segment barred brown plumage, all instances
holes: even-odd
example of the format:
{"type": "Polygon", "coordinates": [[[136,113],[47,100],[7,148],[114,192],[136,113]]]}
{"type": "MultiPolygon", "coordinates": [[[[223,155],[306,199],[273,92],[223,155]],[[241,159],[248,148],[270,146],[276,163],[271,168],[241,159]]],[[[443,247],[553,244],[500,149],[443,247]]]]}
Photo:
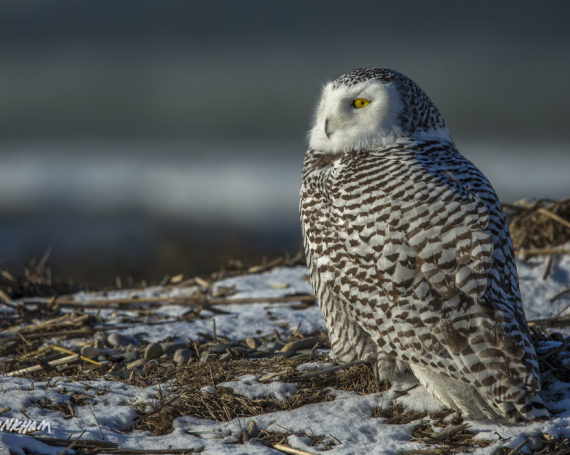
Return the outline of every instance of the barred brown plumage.
{"type": "Polygon", "coordinates": [[[424,92],[411,80],[396,71],[374,68],[353,70],[324,87],[303,166],[300,209],[306,257],[312,283],[325,318],[331,341],[331,356],[344,363],[367,358],[373,363],[378,377],[393,380],[412,373],[438,400],[473,417],[517,421],[549,415],[539,395],[540,386],[538,365],[522,306],[511,240],[500,202],[487,178],[456,149],[440,112],[424,92]],[[356,98],[370,101],[360,109],[352,103],[356,98]]]}

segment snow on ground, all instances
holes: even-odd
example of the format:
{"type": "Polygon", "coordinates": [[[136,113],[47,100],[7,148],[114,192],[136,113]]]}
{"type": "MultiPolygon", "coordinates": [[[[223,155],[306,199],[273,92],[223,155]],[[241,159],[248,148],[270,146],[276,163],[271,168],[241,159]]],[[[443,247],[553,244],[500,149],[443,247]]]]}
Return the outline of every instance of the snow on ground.
{"type": "MultiPolygon", "coordinates": [[[[94,381],[71,382],[61,377],[42,382],[23,378],[0,376],[0,407],[9,406],[11,410],[0,415],[0,426],[5,419],[16,418],[50,422],[51,433],[42,435],[64,439],[87,439],[114,442],[124,449],[186,449],[204,447],[203,453],[220,454],[277,454],[281,452],[252,440],[244,445],[232,443],[250,421],[254,421],[259,430],[294,433],[288,438],[288,445],[317,454],[331,440],[335,445],[326,452],[331,455],[350,454],[394,454],[398,451],[426,448],[421,444],[409,438],[418,421],[402,425],[391,425],[371,416],[373,409],[387,408],[396,401],[411,410],[437,410],[443,407],[421,387],[415,387],[402,396],[394,391],[365,395],[340,390],[332,391],[335,400],[302,406],[296,409],[221,422],[188,416],[176,418],[172,432],[161,437],[138,431],[121,431],[136,419],[135,405],[151,409],[160,402],[158,390],[155,386],[141,388],[114,381],[104,376],[94,381]],[[66,419],[62,412],[39,406],[38,402],[48,400],[55,404],[67,402],[72,394],[83,394],[87,399],[89,406],[76,406],[75,417],[66,419]],[[310,436],[321,435],[325,438],[315,446],[310,446],[310,436]]],[[[182,321],[174,319],[188,310],[187,306],[170,302],[154,310],[154,315],[173,322],[156,324],[150,316],[147,323],[139,323],[129,328],[119,321],[131,315],[130,310],[100,309],[97,317],[106,321],[107,333],[117,331],[136,340],[161,341],[169,337],[177,340],[198,339],[202,334],[211,332],[214,317],[218,335],[234,340],[271,334],[275,330],[280,333],[289,333],[299,326],[302,333],[308,334],[325,325],[322,314],[316,305],[303,309],[292,309],[290,305],[267,303],[220,305],[216,307],[228,314],[211,313],[211,317],[182,321]]],[[[564,256],[556,260],[549,276],[543,280],[546,261],[537,259],[530,264],[518,263],[524,304],[529,320],[545,318],[568,310],[570,295],[566,294],[551,303],[551,298],[568,286],[570,279],[570,256],[564,256]]],[[[302,267],[275,268],[268,272],[225,279],[215,284],[214,290],[233,289],[229,299],[266,298],[313,293],[305,278],[306,269],[302,267]]],[[[515,447],[528,437],[542,432],[556,436],[570,437],[570,397],[558,400],[558,408],[566,410],[550,421],[517,426],[467,421],[477,437],[497,441],[490,446],[472,449],[473,454],[490,454],[500,445],[515,447]]],[[[297,385],[280,382],[261,383],[258,375],[249,374],[215,385],[233,389],[234,393],[253,399],[266,396],[286,401],[296,391],[297,385]]],[[[57,454],[62,450],[16,432],[0,431],[0,454],[8,453],[8,448],[14,453],[57,454]]],[[[169,288],[153,287],[145,290],[119,291],[112,293],[78,293],[74,300],[110,299],[129,296],[166,298],[193,294],[197,288],[169,288]]],[[[301,373],[331,366],[327,362],[308,362],[297,369],[301,373]]],[[[203,388],[202,393],[216,393],[216,388],[209,386],[203,388]]],[[[173,386],[163,383],[163,390],[173,386]]]]}

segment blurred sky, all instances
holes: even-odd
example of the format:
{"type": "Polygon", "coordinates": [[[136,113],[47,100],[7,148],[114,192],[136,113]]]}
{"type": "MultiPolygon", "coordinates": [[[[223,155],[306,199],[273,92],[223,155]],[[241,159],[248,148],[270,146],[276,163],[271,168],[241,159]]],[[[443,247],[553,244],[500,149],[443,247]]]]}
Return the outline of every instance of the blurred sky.
{"type": "Polygon", "coordinates": [[[503,201],[526,197],[561,197],[570,194],[568,148],[570,141],[570,57],[569,1],[464,2],[450,1],[353,2],[317,1],[50,1],[4,0],[0,5],[0,267],[14,267],[52,245],[52,263],[66,276],[103,282],[118,273],[155,279],[166,273],[208,271],[230,256],[273,254],[298,247],[297,195],[306,134],[321,84],[356,66],[382,66],[396,69],[415,79],[441,109],[460,150],[488,175],[503,201]]]}

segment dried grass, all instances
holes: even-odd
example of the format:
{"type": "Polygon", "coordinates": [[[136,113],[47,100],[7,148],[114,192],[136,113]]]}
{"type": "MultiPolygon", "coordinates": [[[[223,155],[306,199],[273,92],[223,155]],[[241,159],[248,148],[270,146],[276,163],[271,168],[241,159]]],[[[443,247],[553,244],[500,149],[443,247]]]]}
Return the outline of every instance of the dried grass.
{"type": "MultiPolygon", "coordinates": [[[[175,418],[187,415],[220,421],[252,417],[270,412],[291,410],[310,404],[334,400],[330,388],[368,394],[385,391],[389,384],[378,384],[369,365],[357,365],[332,373],[303,377],[296,368],[307,360],[326,362],[328,357],[314,355],[309,359],[290,359],[278,354],[268,358],[238,358],[232,354],[223,361],[218,357],[204,362],[194,361],[183,367],[177,367],[168,359],[159,359],[155,368],[147,371],[127,369],[122,360],[112,359],[98,367],[76,358],[62,365],[52,366],[67,355],[45,348],[57,338],[80,337],[89,345],[94,345],[94,332],[101,329],[99,321],[86,315],[79,307],[73,313],[61,311],[66,305],[71,308],[72,302],[64,297],[38,300],[27,305],[14,306],[10,300],[26,296],[53,297],[75,290],[54,282],[46,264],[48,253],[41,260],[30,262],[21,278],[0,270],[0,304],[11,306],[17,311],[11,316],[0,320],[0,356],[6,356],[1,373],[6,373],[36,365],[40,366],[38,370],[17,375],[44,381],[57,376],[65,376],[67,381],[80,381],[106,378],[141,387],[160,386],[159,406],[145,413],[146,403],[138,406],[138,419],[122,431],[149,430],[154,436],[170,433],[175,418]],[[269,397],[250,400],[219,385],[247,374],[298,384],[298,390],[286,402],[269,397]],[[213,386],[215,393],[202,392],[204,386],[213,386]]],[[[531,204],[521,200],[513,206],[506,205],[513,240],[517,254],[533,253],[556,254],[570,238],[570,198],[557,202],[541,200],[531,204]]],[[[476,440],[459,415],[452,417],[449,410],[434,414],[407,411],[398,405],[385,409],[376,409],[372,416],[381,418],[387,423],[397,425],[419,422],[414,428],[412,436],[417,442],[429,446],[405,454],[450,454],[488,445],[490,441],[476,440]]],[[[251,267],[236,261],[229,267],[210,276],[184,279],[183,275],[170,278],[164,284],[170,286],[198,285],[202,290],[183,303],[190,306],[188,318],[199,317],[202,309],[221,311],[219,305],[231,302],[232,289],[222,290],[214,297],[211,292],[213,283],[223,277],[264,271],[276,267],[304,263],[302,253],[292,257],[284,257],[251,267]]],[[[561,358],[570,357],[570,343],[558,334],[550,332],[549,327],[570,325],[568,318],[554,317],[532,323],[534,344],[557,340],[559,346],[540,356],[541,369],[555,379],[570,383],[570,371],[562,365],[561,358]]],[[[285,428],[283,433],[263,430],[245,431],[236,436],[236,443],[252,441],[270,446],[284,444],[290,434],[285,428]]],[[[66,418],[73,418],[75,407],[89,405],[86,395],[74,394],[66,402],[58,404],[45,400],[35,405],[63,413],[66,418]]],[[[540,448],[531,452],[549,455],[570,453],[570,442],[542,434],[540,448]]],[[[124,453],[117,446],[84,440],[74,446],[75,453],[124,453]]],[[[330,449],[338,442],[321,435],[298,435],[310,438],[317,451],[330,449]]],[[[160,301],[130,301],[109,303],[139,309],[141,316],[160,301]]],[[[204,342],[193,341],[197,357],[215,342],[210,334],[203,334],[204,342]]],[[[328,346],[323,334],[312,334],[319,338],[319,347],[328,346]]],[[[294,331],[286,342],[304,338],[300,333],[294,331]]],[[[49,443],[63,445],[59,440],[37,437],[49,443]]],[[[512,454],[512,449],[499,449],[496,454],[512,454]]],[[[311,305],[312,296],[303,296],[306,305],[311,305]]],[[[188,449],[185,453],[199,452],[202,447],[188,449]]],[[[232,342],[218,336],[216,342],[232,342]]],[[[290,299],[282,299],[285,305],[290,299]]]]}
{"type": "Polygon", "coordinates": [[[531,203],[524,199],[512,204],[503,204],[506,212],[514,248],[517,255],[524,256],[543,254],[559,254],[570,253],[570,248],[560,247],[570,241],[570,198],[566,198],[559,201],[554,201],[546,199],[540,199],[531,203]]]}
{"type": "MultiPolygon", "coordinates": [[[[296,367],[306,361],[286,359],[275,357],[270,359],[197,362],[193,363],[183,368],[166,369],[156,373],[156,377],[144,379],[160,382],[170,381],[174,385],[172,395],[166,395],[163,400],[167,405],[146,415],[141,415],[134,428],[147,430],[156,435],[164,434],[172,431],[172,422],[175,418],[186,415],[220,421],[228,421],[238,417],[250,417],[270,412],[291,410],[310,404],[331,401],[335,398],[329,394],[329,387],[342,390],[350,390],[365,394],[381,391],[380,386],[375,379],[371,368],[365,365],[359,365],[331,375],[318,376],[295,382],[299,388],[288,401],[281,401],[271,397],[267,397],[251,400],[235,394],[229,389],[218,385],[247,374],[262,375],[277,372],[283,372],[279,379],[288,383],[288,377],[293,377],[296,373],[296,367]],[[213,386],[216,393],[209,393],[201,390],[204,386],[213,386]]],[[[318,356],[313,360],[326,361],[326,356],[318,356]]]]}

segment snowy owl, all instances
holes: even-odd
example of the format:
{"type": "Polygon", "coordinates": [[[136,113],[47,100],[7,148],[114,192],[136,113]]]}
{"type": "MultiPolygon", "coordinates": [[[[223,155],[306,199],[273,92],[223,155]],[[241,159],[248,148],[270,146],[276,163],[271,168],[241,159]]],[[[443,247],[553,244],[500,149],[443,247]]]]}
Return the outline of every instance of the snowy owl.
{"type": "Polygon", "coordinates": [[[324,86],[309,137],[309,147],[304,158],[300,205],[304,245],[311,281],[326,321],[331,343],[331,356],[342,363],[364,359],[371,362],[379,379],[396,380],[411,374],[442,403],[473,418],[515,422],[549,415],[539,395],[539,367],[522,306],[511,239],[500,202],[487,178],[456,149],[441,113],[418,85],[401,73],[389,69],[359,68],[347,73],[324,86]]]}

